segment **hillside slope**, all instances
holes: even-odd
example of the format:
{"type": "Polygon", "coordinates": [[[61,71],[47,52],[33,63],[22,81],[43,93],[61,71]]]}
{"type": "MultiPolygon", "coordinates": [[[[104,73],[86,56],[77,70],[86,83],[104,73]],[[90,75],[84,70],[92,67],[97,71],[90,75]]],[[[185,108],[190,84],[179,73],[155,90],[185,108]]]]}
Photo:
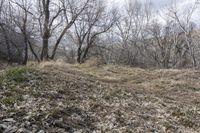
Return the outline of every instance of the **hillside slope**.
{"type": "Polygon", "coordinates": [[[200,71],[184,70],[145,70],[137,68],[130,68],[110,65],[98,67],[93,67],[89,65],[71,65],[60,63],[55,64],[51,63],[44,63],[43,65],[14,68],[1,72],[0,81],[0,131],[5,133],[14,132],[22,133],[36,132],[40,133],[47,132],[57,133],[72,132],[81,133],[94,132],[98,133],[103,132],[113,133],[120,132],[151,132],[155,133],[176,132],[193,132],[191,133],[200,132],[200,81],[200,71]]]}

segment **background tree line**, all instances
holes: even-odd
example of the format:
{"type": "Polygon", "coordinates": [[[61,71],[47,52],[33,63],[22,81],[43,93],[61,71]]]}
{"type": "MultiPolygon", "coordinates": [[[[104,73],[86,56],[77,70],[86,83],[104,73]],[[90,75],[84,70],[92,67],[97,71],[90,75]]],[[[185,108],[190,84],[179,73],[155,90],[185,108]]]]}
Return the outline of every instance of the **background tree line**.
{"type": "Polygon", "coordinates": [[[120,64],[141,67],[177,68],[198,68],[200,65],[200,46],[199,42],[200,36],[199,29],[196,23],[192,21],[193,14],[198,11],[199,1],[197,0],[192,6],[185,9],[179,10],[176,6],[166,7],[165,12],[159,12],[155,14],[151,2],[142,3],[138,0],[127,0],[123,8],[115,7],[108,5],[106,0],[59,0],[55,1],[51,0],[0,0],[0,32],[1,36],[0,47],[0,57],[7,60],[9,63],[18,62],[21,64],[26,64],[28,60],[36,60],[39,62],[49,60],[53,60],[60,57],[64,57],[69,63],[83,63],[89,58],[94,56],[102,59],[106,63],[120,64]],[[160,13],[160,18],[155,17],[160,13]],[[159,21],[162,17],[162,22],[159,21]]]}

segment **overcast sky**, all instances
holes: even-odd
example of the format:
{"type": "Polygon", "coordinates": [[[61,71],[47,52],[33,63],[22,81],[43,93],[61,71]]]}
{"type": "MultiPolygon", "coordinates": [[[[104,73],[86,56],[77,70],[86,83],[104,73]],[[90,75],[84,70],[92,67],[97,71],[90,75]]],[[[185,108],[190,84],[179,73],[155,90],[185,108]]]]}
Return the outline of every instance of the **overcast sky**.
{"type": "MultiPolygon", "coordinates": [[[[178,11],[183,11],[189,8],[191,8],[195,2],[197,0],[137,0],[141,2],[151,1],[153,8],[156,14],[156,11],[160,11],[165,12],[165,10],[168,8],[166,7],[171,7],[172,5],[176,5],[178,11]]],[[[199,11],[196,11],[193,16],[192,20],[199,24],[200,20],[199,22],[200,18],[199,16],[200,12],[200,8],[199,7],[199,11]]],[[[115,6],[116,5],[122,6],[124,2],[128,0],[111,0],[111,2],[113,6],[115,2],[115,6]]]]}
{"type": "MultiPolygon", "coordinates": [[[[152,3],[155,8],[160,9],[166,6],[169,6],[173,4],[171,3],[176,3],[178,7],[179,6],[182,6],[187,4],[191,4],[195,2],[195,0],[137,0],[142,2],[151,1],[152,3]]],[[[110,0],[113,1],[115,3],[121,4],[125,2],[127,0],[110,0]]]]}

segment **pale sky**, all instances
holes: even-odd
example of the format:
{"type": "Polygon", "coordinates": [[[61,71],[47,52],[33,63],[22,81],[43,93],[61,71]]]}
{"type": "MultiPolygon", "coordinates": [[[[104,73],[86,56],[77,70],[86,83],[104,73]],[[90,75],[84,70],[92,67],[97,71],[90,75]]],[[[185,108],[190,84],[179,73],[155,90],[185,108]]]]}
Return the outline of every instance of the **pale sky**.
{"type": "MultiPolygon", "coordinates": [[[[186,10],[191,8],[194,4],[196,0],[137,0],[141,2],[151,1],[154,11],[160,11],[165,12],[165,10],[173,5],[176,5],[178,11],[186,11],[186,10]]],[[[200,18],[199,16],[200,12],[200,7],[193,15],[193,16],[192,20],[199,24],[200,26],[199,22],[200,18]]],[[[110,1],[112,5],[122,6],[124,2],[128,0],[108,0],[110,1]]]]}
{"type": "MultiPolygon", "coordinates": [[[[190,4],[195,2],[195,0],[137,0],[142,2],[151,1],[155,8],[160,9],[166,6],[168,6],[172,4],[173,3],[177,3],[177,6],[184,5],[189,3],[190,4]]],[[[111,1],[112,5],[114,3],[120,4],[122,4],[127,0],[109,0],[107,1],[111,1]]]]}

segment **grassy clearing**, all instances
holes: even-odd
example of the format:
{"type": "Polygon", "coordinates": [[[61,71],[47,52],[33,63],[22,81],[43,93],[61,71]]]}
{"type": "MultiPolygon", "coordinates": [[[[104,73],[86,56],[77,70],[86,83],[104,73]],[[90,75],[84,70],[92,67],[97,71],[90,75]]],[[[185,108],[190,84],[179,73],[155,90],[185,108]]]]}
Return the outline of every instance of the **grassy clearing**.
{"type": "Polygon", "coordinates": [[[138,68],[133,68],[121,66],[109,65],[93,65],[96,63],[79,65],[70,65],[63,62],[46,62],[38,65],[30,65],[26,67],[20,67],[6,70],[1,74],[1,78],[0,103],[0,115],[5,116],[0,118],[7,118],[11,117],[17,121],[13,126],[20,128],[25,128],[18,125],[24,125],[24,121],[31,124],[25,126],[26,130],[35,131],[41,130],[55,132],[105,132],[111,133],[116,132],[174,132],[191,132],[196,133],[200,132],[200,84],[199,82],[200,72],[191,70],[146,70],[138,68]]]}

